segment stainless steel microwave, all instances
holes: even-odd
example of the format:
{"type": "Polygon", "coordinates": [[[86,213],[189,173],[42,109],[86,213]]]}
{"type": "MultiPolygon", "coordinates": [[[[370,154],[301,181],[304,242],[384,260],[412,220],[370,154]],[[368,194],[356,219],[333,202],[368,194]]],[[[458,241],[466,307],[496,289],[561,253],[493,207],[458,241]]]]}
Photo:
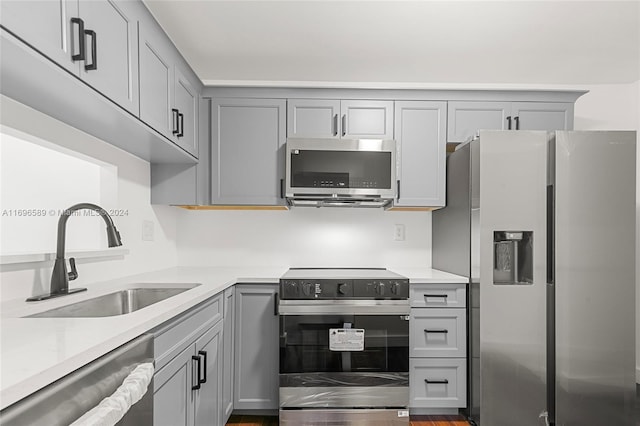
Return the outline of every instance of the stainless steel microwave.
{"type": "Polygon", "coordinates": [[[396,145],[394,140],[364,139],[333,139],[289,138],[286,145],[286,195],[289,205],[296,206],[369,207],[387,207],[392,204],[396,194],[396,145]]]}

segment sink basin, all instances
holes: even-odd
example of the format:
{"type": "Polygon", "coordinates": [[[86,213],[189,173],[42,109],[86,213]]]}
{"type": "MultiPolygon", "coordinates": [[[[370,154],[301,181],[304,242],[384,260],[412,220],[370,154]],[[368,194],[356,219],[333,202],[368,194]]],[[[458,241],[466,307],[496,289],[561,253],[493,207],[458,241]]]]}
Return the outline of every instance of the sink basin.
{"type": "Polygon", "coordinates": [[[72,317],[104,317],[121,315],[133,312],[189,290],[200,284],[191,284],[190,286],[176,287],[142,288],[134,288],[118,291],[46,311],[36,314],[27,317],[31,318],[72,317]]]}

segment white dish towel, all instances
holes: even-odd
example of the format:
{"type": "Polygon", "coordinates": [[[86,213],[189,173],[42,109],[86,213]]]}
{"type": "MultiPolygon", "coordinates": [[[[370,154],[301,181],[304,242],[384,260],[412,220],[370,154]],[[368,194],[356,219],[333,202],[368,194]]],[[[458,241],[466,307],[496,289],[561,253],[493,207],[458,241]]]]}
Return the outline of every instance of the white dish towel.
{"type": "Polygon", "coordinates": [[[137,366],[124,380],[121,386],[110,396],[105,398],[95,407],[86,413],[69,426],[114,426],[127,412],[130,408],[144,396],[153,377],[154,371],[154,367],[152,363],[144,363],[137,366]]]}

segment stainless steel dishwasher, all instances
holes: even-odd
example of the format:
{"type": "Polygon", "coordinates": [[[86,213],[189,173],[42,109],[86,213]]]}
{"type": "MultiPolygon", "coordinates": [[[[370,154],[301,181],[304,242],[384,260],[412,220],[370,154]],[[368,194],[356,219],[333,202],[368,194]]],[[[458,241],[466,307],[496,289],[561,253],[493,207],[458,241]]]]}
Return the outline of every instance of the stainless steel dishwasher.
{"type": "MultiPolygon", "coordinates": [[[[36,426],[67,426],[95,407],[105,398],[113,394],[127,376],[139,365],[143,363],[153,362],[153,336],[143,335],[127,343],[14,404],[0,412],[0,423],[4,426],[21,426],[25,425],[36,426]]],[[[150,383],[142,399],[133,405],[117,424],[121,426],[141,426],[153,424],[153,383],[150,383]]]]}

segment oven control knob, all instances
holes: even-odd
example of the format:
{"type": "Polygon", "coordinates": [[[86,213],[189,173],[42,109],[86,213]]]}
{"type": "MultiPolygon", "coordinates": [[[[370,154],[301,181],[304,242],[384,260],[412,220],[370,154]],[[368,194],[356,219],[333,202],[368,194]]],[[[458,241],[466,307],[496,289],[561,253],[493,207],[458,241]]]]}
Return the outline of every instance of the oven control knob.
{"type": "Polygon", "coordinates": [[[381,282],[375,286],[375,290],[377,294],[381,296],[384,295],[385,291],[385,284],[381,282]]]}
{"type": "Polygon", "coordinates": [[[347,294],[347,284],[345,283],[341,283],[339,284],[338,285],[338,294],[344,295],[347,294]]]}
{"type": "Polygon", "coordinates": [[[395,295],[398,295],[400,288],[400,284],[397,282],[395,282],[391,284],[390,288],[390,292],[395,295]]]}

